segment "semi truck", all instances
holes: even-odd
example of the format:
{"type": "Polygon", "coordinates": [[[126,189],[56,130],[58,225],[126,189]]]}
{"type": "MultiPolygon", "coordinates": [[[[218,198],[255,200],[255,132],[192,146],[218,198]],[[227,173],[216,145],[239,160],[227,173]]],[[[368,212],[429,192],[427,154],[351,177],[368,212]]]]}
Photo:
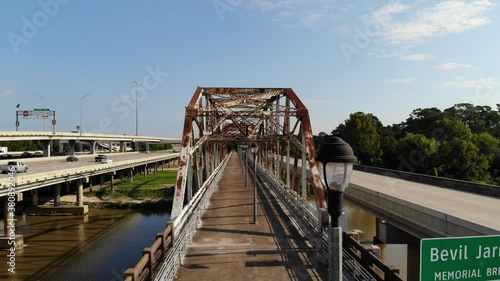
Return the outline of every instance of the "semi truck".
{"type": "Polygon", "coordinates": [[[12,155],[10,154],[8,154],[8,147],[0,147],[0,159],[8,159],[12,158],[12,155]]]}

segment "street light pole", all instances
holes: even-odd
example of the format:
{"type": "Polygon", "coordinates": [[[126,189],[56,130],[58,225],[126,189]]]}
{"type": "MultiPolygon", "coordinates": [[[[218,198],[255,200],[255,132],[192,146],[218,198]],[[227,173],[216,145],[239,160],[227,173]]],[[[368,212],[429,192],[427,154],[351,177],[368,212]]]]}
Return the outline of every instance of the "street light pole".
{"type": "Polygon", "coordinates": [[[81,136],[82,132],[82,122],[83,116],[82,118],[83,113],[82,115],[83,109],[83,99],[84,99],[93,93],[89,93],[83,96],[81,96],[80,109],[80,121],[79,132],[81,136]]]}
{"type": "Polygon", "coordinates": [[[329,228],[329,281],[342,281],[342,229],[339,223],[339,218],[342,214],[343,210],[343,194],[350,181],[354,162],[358,159],[354,156],[352,148],[344,141],[340,138],[334,137],[320,147],[316,160],[321,163],[323,173],[321,175],[326,187],[328,203],[328,210],[331,220],[331,224],[329,228]]]}
{"type": "Polygon", "coordinates": [[[254,220],[254,224],[257,224],[257,190],[256,171],[257,164],[256,161],[256,154],[258,150],[258,147],[256,143],[253,143],[250,148],[251,152],[253,153],[254,167],[254,179],[253,177],[254,185],[254,189],[253,193],[254,199],[254,216],[253,214],[254,220]]]}
{"type": "Polygon", "coordinates": [[[139,132],[139,128],[138,113],[138,84],[142,83],[139,81],[133,81],[133,82],[135,85],[135,97],[136,115],[136,131],[135,135],[138,136],[139,132]]]}

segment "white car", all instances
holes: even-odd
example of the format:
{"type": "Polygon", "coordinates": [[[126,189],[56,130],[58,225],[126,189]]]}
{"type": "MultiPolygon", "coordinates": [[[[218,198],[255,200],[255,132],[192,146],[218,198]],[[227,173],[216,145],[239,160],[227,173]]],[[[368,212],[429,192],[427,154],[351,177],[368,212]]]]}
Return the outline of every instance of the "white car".
{"type": "Polygon", "coordinates": [[[101,163],[112,163],[112,159],[108,157],[105,157],[101,158],[100,164],[101,163]]]}

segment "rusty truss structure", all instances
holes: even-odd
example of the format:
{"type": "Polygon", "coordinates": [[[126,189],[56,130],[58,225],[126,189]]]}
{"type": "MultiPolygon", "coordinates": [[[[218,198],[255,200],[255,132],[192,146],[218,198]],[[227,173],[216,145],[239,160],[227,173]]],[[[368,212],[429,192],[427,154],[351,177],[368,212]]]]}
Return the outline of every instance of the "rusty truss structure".
{"type": "Polygon", "coordinates": [[[257,157],[259,164],[277,177],[284,180],[290,189],[299,189],[298,177],[302,179],[302,196],[307,196],[306,188],[311,188],[314,192],[318,209],[326,207],[325,195],[315,160],[316,154],[308,110],[291,88],[232,88],[198,87],[186,108],[179,167],[172,211],[172,218],[178,216],[182,210],[184,203],[189,201],[195,192],[212,173],[224,157],[232,150],[236,150],[254,143],[259,147],[257,157]],[[304,170],[308,164],[312,175],[312,181],[307,183],[304,171],[302,176],[290,175],[290,165],[294,166],[293,173],[298,170],[299,159],[304,170]]]}

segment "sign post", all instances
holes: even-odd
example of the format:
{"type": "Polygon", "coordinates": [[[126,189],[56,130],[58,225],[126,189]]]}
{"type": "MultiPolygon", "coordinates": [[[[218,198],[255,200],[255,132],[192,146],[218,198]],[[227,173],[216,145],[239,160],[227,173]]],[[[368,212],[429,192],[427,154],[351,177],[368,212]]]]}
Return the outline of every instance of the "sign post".
{"type": "Polygon", "coordinates": [[[500,235],[494,236],[455,237],[447,238],[434,238],[421,240],[420,263],[420,281],[460,280],[465,281],[469,280],[480,281],[487,281],[500,280],[500,235]]]}

